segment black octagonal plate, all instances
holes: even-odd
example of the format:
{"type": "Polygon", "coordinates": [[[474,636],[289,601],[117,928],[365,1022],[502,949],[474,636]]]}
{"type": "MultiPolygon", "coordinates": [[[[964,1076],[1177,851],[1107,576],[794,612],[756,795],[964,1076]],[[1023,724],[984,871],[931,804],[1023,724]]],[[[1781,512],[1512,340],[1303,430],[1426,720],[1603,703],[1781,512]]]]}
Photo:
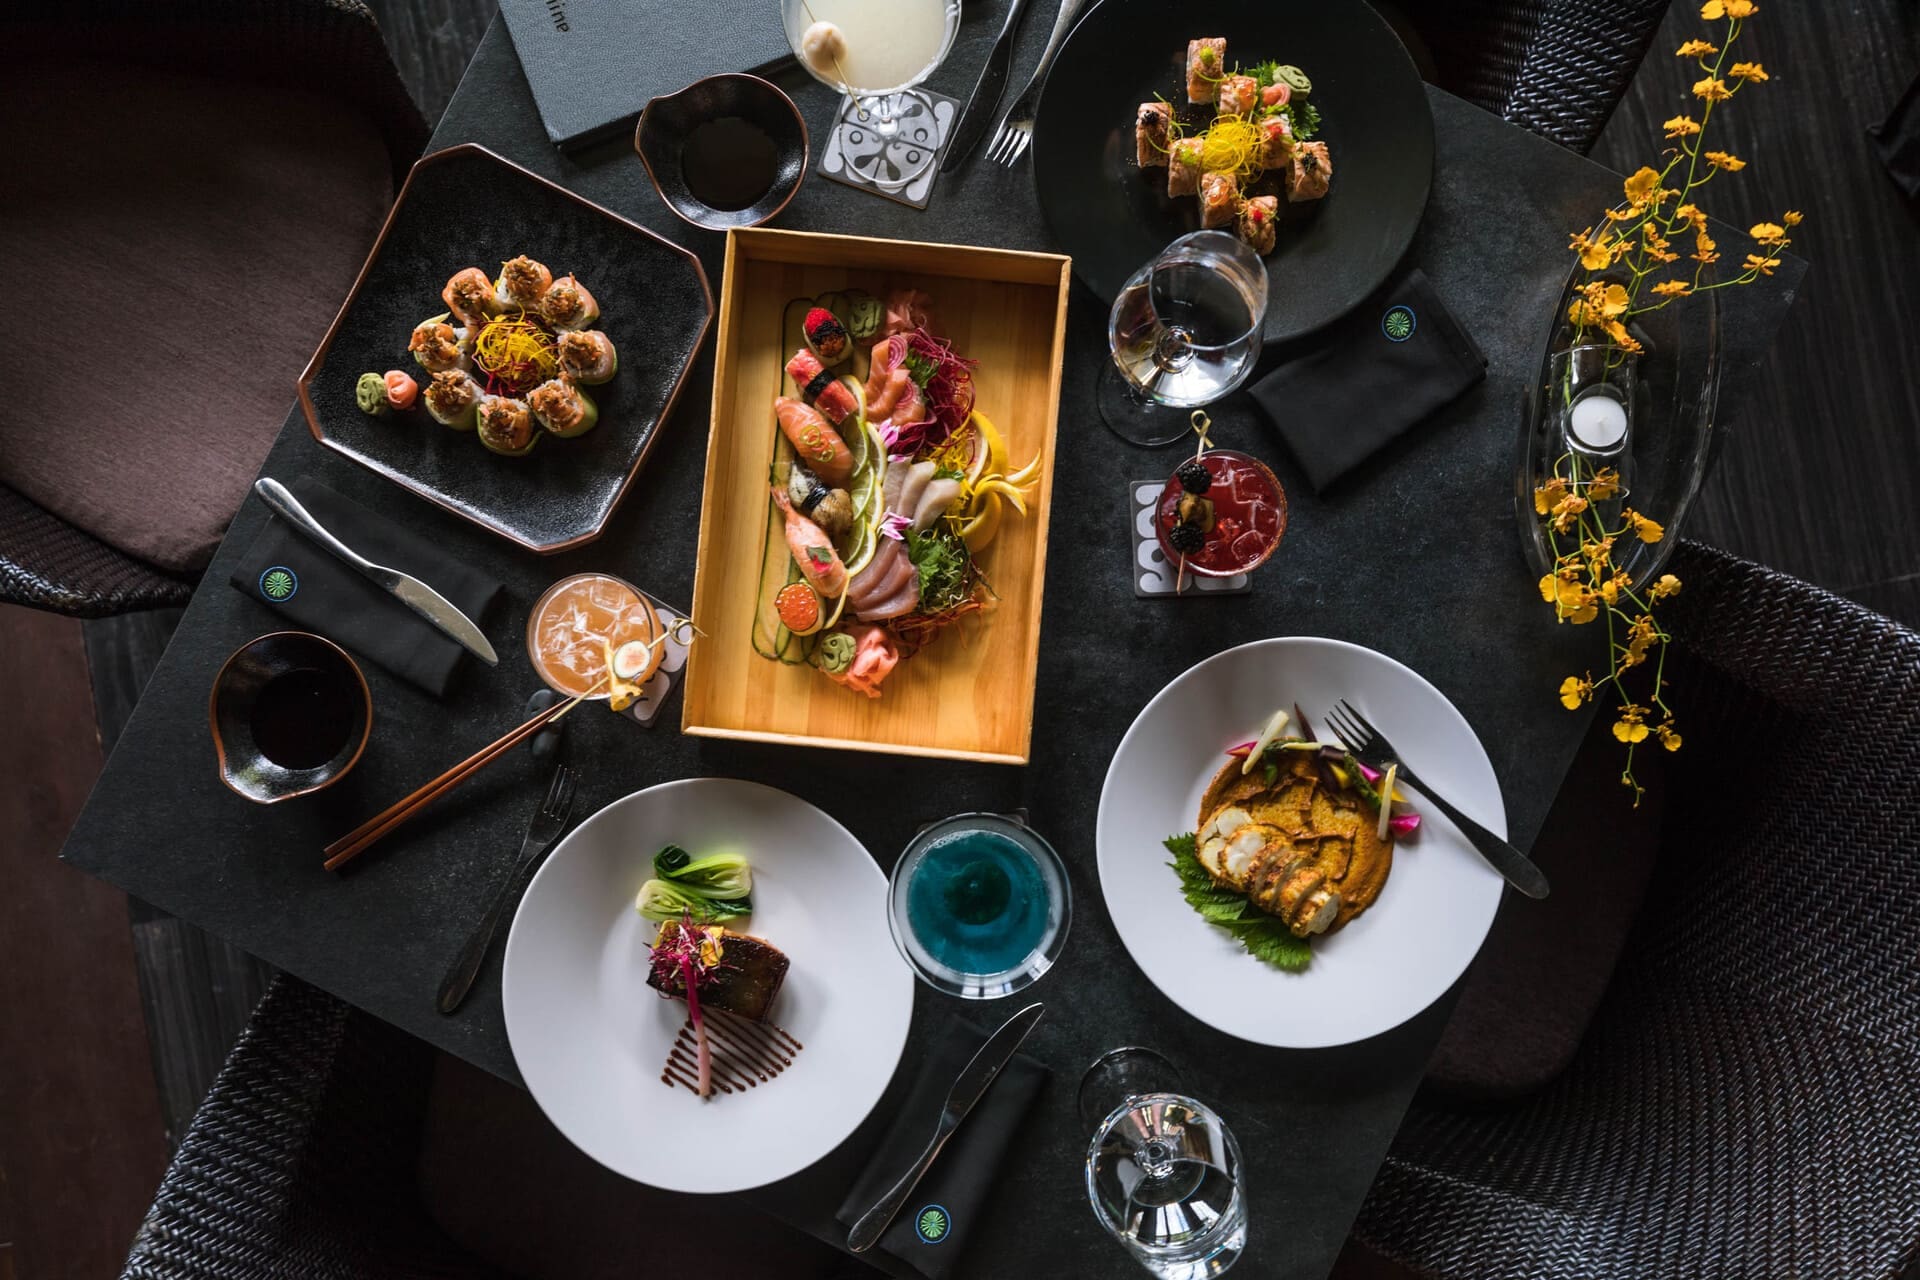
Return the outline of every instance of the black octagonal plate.
{"type": "Polygon", "coordinates": [[[1432,115],[1417,70],[1397,35],[1363,0],[1103,0],[1076,26],[1048,78],[1037,113],[1033,150],[1040,205],[1056,238],[1072,256],[1075,273],[1104,300],[1111,301],[1127,278],[1179,235],[1199,229],[1197,200],[1165,195],[1166,169],[1141,170],[1135,163],[1134,122],[1137,106],[1159,95],[1185,110],[1185,55],[1189,39],[1225,36],[1227,63],[1251,65],[1269,58],[1299,66],[1310,76],[1334,167],[1329,194],[1317,204],[1288,211],[1268,263],[1271,284],[1264,334],[1269,344],[1297,337],[1336,320],[1383,283],[1412,240],[1428,197],[1434,152],[1432,115]]]}
{"type": "Polygon", "coordinates": [[[315,439],[413,491],[512,540],[545,554],[596,538],[631,482],[676,399],[713,318],[713,296],[700,262],[684,249],[474,144],[428,154],[415,163],[361,275],[299,383],[301,402],[315,439]],[[408,355],[407,341],[416,324],[445,310],[439,294],[452,273],[472,265],[495,275],[501,262],[524,252],[560,275],[575,273],[601,306],[600,322],[621,357],[615,378],[589,391],[600,411],[597,427],[579,438],[544,438],[528,456],[510,459],[485,450],[474,434],[441,427],[420,408],[375,419],[356,408],[354,388],[360,374],[402,368],[424,385],[429,376],[408,355]]]}

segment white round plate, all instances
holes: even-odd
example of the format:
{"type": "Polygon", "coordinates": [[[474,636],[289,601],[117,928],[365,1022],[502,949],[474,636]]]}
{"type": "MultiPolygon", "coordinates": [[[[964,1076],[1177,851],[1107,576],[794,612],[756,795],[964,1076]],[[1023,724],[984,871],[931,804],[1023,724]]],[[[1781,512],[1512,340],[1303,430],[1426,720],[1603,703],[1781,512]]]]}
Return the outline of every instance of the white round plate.
{"type": "Polygon", "coordinates": [[[1099,874],[1107,908],[1124,945],[1147,977],[1170,999],[1209,1026],[1259,1044],[1305,1048],[1351,1043],[1390,1030],[1427,1007],[1453,983],[1476,954],[1494,917],[1504,883],[1449,821],[1403,787],[1423,823],[1417,836],[1397,842],[1391,874],[1374,905],[1335,934],[1315,940],[1310,969],[1294,975],[1265,964],[1187,906],[1160,838],[1194,830],[1200,800],[1231,746],[1257,735],[1272,711],[1298,704],[1322,739],[1331,738],[1324,711],[1343,697],[1383,732],[1416,771],[1464,812],[1504,837],[1505,809],[1490,760],[1465,719],[1439,691],[1407,666],[1361,646],[1326,638],[1296,637],[1259,641],[1222,652],[1182,673],[1143,709],[1123,739],[1109,768],[1099,806],[1096,837],[1099,874]]]}
{"type": "Polygon", "coordinates": [[[888,934],[885,875],[851,833],[819,809],[785,792],[735,779],[689,779],[636,792],[598,812],[567,836],[535,875],[517,911],[504,957],[503,1000],[507,1031],[519,1070],[544,1113],[576,1146],[617,1173],[657,1187],[687,1192],[733,1192],[785,1178],[829,1153],[859,1125],[879,1099],[898,1065],[913,1010],[914,981],[888,934]],[[685,1002],[664,998],[645,984],[654,925],[640,917],[632,904],[659,848],[677,843],[696,855],[730,848],[748,855],[754,874],[754,912],[742,929],[777,945],[792,962],[770,1018],[804,1045],[788,1070],[755,1088],[702,1101],[684,1086],[662,1084],[662,1068],[685,1017],[685,1002]]]}

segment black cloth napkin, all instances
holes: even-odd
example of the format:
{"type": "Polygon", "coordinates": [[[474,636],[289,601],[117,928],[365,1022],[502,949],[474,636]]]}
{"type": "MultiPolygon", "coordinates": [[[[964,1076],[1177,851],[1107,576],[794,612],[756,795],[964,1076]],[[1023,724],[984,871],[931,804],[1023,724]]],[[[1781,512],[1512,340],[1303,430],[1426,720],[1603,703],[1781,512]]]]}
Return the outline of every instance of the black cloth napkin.
{"type": "MultiPolygon", "coordinates": [[[[963,1122],[875,1247],[929,1280],[943,1280],[954,1271],[989,1189],[1026,1113],[1050,1072],[1042,1063],[1016,1053],[963,1122]]],[[[935,1044],[891,1126],[838,1211],[837,1220],[850,1229],[907,1172],[932,1138],[953,1083],[992,1032],[955,1018],[935,1044]]]]}
{"type": "MultiPolygon", "coordinates": [[[[255,539],[230,577],[231,585],[285,615],[292,624],[325,635],[438,698],[445,696],[465,649],[379,587],[275,516],[255,539]]],[[[287,487],[323,526],[362,557],[420,578],[478,624],[503,587],[499,580],[453,558],[429,541],[317,482],[299,478],[287,487]]]]}
{"type": "Polygon", "coordinates": [[[1477,345],[1443,305],[1424,272],[1412,267],[1330,328],[1309,349],[1252,385],[1251,395],[1276,428],[1318,493],[1436,410],[1485,378],[1487,360],[1477,345]]]}
{"type": "Polygon", "coordinates": [[[1920,199],[1920,77],[1916,77],[1886,119],[1868,131],[1891,177],[1908,197],[1920,199]]]}

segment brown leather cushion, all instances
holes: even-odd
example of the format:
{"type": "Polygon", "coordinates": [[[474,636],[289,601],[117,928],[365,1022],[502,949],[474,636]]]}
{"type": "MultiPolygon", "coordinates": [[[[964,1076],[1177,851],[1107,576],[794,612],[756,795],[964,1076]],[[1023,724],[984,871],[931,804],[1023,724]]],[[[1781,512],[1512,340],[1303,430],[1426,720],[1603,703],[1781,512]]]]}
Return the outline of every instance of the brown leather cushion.
{"type": "MultiPolygon", "coordinates": [[[[632,1182],[605,1168],[571,1145],[545,1117],[528,1093],[446,1054],[438,1056],[422,1141],[418,1181],[426,1207],[439,1226],[466,1250],[515,1275],[544,1280],[629,1280],[637,1276],[723,1277],[727,1280],[841,1280],[879,1274],[830,1246],[730,1197],[674,1194],[632,1182]]],[[[742,1149],[737,1157],[750,1163],[754,1153],[742,1149]]]]}
{"type": "Polygon", "coordinates": [[[1632,793],[1618,783],[1624,752],[1609,730],[1614,717],[1603,707],[1582,745],[1531,853],[1553,885],[1548,899],[1535,901],[1508,890],[1487,940],[1464,979],[1459,999],[1422,1085],[1431,1097],[1478,1101],[1514,1098],[1543,1087],[1569,1065],[1609,982],[1651,878],[1661,830],[1663,753],[1642,747],[1635,757],[1646,795],[1638,809],[1632,808],[1632,793]]]}
{"type": "Polygon", "coordinates": [[[0,481],[115,547],[167,569],[192,571],[207,562],[293,402],[295,379],[320,340],[375,239],[392,195],[389,158],[376,128],[357,113],[312,92],[213,80],[127,64],[28,61],[11,63],[0,87],[9,151],[0,212],[0,242],[8,255],[4,359],[0,357],[0,481]]]}

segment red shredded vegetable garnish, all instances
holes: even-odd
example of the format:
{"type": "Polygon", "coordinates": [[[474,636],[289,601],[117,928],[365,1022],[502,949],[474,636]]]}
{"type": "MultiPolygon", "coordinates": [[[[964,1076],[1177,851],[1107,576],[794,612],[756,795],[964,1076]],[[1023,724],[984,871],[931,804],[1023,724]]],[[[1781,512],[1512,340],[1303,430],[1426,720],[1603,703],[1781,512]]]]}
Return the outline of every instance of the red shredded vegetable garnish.
{"type": "Polygon", "coordinates": [[[703,1099],[711,1093],[711,1054],[699,1003],[698,986],[719,964],[721,949],[716,934],[693,924],[690,915],[677,924],[664,926],[651,949],[651,964],[664,994],[670,992],[675,979],[681,984],[695,1032],[697,1051],[697,1092],[703,1099]]]}
{"type": "Polygon", "coordinates": [[[912,613],[886,624],[900,645],[904,655],[909,655],[930,643],[948,628],[988,607],[988,602],[977,593],[946,609],[934,614],[912,613]]]}
{"type": "Polygon", "coordinates": [[[926,449],[943,443],[949,436],[968,422],[975,400],[972,371],[977,363],[957,356],[948,342],[917,328],[906,335],[908,350],[906,361],[911,376],[925,396],[930,415],[926,420],[901,427],[896,448],[903,453],[916,456],[926,449]]]}

